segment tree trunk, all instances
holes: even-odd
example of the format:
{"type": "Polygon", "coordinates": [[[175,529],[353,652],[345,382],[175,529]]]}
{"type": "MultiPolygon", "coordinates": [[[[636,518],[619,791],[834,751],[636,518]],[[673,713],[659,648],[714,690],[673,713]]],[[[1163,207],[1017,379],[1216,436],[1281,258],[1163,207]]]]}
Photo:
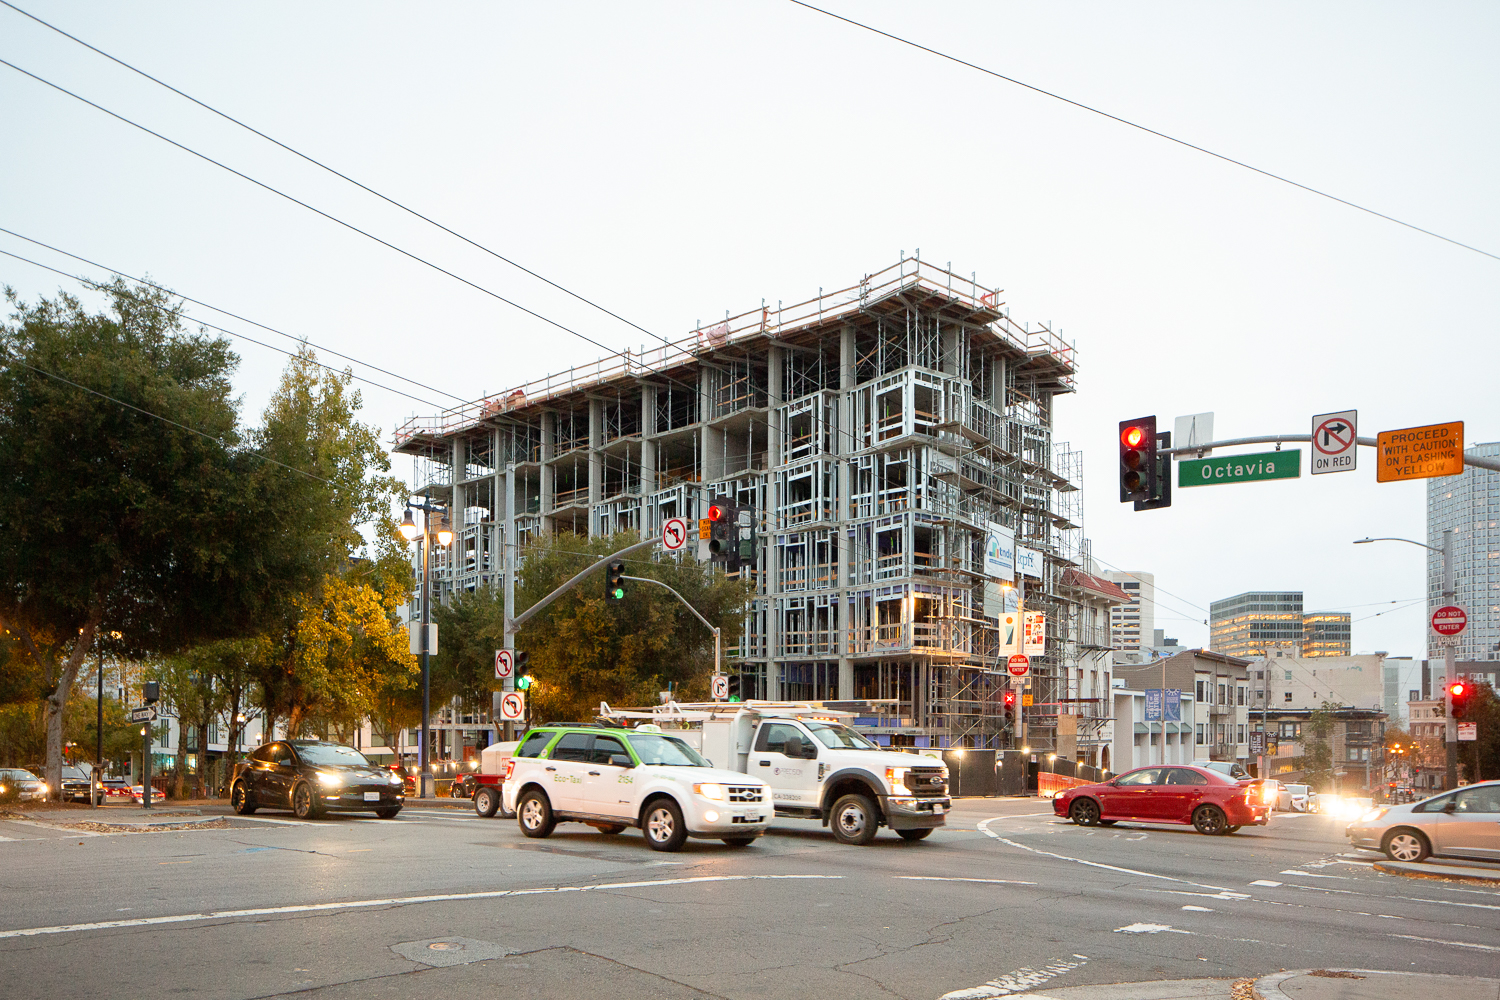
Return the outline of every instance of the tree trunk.
{"type": "MultiPolygon", "coordinates": [[[[92,646],[102,611],[97,611],[92,614],[73,644],[57,678],[56,688],[44,701],[46,736],[45,780],[50,788],[59,792],[61,788],[63,757],[63,726],[68,696],[74,684],[86,654],[92,646]]],[[[35,657],[37,651],[28,631],[23,630],[23,640],[35,657]]],[[[43,662],[44,669],[52,664],[43,662]]]]}

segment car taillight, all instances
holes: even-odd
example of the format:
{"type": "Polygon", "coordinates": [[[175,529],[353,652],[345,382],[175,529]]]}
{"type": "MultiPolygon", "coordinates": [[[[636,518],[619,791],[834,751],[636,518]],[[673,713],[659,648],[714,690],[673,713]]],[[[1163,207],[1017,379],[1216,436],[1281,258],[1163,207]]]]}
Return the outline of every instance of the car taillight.
{"type": "Polygon", "coordinates": [[[508,759],[505,764],[505,768],[501,780],[507,780],[511,777],[515,764],[514,759],[508,759]]]}

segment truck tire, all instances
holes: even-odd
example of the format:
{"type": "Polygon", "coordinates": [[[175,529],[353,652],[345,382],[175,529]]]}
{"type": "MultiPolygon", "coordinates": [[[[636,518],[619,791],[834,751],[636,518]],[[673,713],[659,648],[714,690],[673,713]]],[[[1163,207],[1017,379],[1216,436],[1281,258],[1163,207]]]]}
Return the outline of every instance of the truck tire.
{"type": "Polygon", "coordinates": [[[877,830],[878,816],[874,802],[866,795],[852,792],[841,797],[835,802],[830,817],[830,826],[835,837],[839,842],[856,846],[868,845],[874,838],[877,830]]]}
{"type": "Polygon", "coordinates": [[[548,799],[544,792],[533,788],[523,793],[517,805],[517,811],[520,829],[525,836],[539,839],[549,837],[556,827],[556,821],[548,799]]]}
{"type": "Polygon", "coordinates": [[[499,808],[501,798],[498,790],[490,787],[482,787],[476,791],[474,798],[474,807],[478,816],[486,818],[493,817],[499,808]]]}
{"type": "Polygon", "coordinates": [[[914,842],[925,839],[932,832],[932,828],[923,828],[921,829],[909,829],[897,831],[900,837],[905,841],[914,842]]]}
{"type": "Polygon", "coordinates": [[[680,807],[670,798],[659,798],[649,803],[644,812],[642,826],[648,845],[654,850],[672,852],[679,851],[687,839],[688,831],[680,807]]]}

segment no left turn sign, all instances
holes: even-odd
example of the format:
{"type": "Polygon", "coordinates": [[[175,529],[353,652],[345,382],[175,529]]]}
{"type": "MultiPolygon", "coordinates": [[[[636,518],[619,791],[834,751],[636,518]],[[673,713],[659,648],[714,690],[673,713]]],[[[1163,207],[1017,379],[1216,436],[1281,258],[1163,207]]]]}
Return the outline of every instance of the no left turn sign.
{"type": "Polygon", "coordinates": [[[506,692],[501,698],[501,716],[503,721],[518,721],[522,719],[525,713],[525,696],[520,692],[506,692]]]}
{"type": "Polygon", "coordinates": [[[1357,463],[1357,411],[1352,410],[1314,416],[1312,420],[1312,474],[1354,471],[1357,463]]]}
{"type": "Polygon", "coordinates": [[[665,519],[663,524],[661,539],[663,547],[670,551],[676,551],[682,549],[686,544],[688,536],[688,529],[686,520],[679,517],[665,519]]]}
{"type": "Polygon", "coordinates": [[[496,679],[505,679],[511,677],[514,671],[514,653],[508,649],[496,650],[494,665],[496,679]]]}

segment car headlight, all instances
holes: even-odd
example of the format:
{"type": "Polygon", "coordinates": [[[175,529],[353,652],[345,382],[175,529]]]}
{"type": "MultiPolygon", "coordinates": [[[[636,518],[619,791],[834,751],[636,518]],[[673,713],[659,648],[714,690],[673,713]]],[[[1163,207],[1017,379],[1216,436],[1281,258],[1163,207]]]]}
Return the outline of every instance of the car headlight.
{"type": "Polygon", "coordinates": [[[901,767],[887,767],[886,772],[886,781],[893,793],[907,795],[912,794],[905,783],[905,778],[909,772],[909,768],[901,767]]]}
{"type": "Polygon", "coordinates": [[[319,772],[317,778],[320,784],[329,787],[336,787],[341,786],[344,782],[343,777],[337,773],[319,772]]]}
{"type": "Polygon", "coordinates": [[[695,793],[705,798],[717,801],[723,801],[725,797],[724,787],[720,784],[715,782],[707,782],[703,783],[697,783],[692,786],[695,793]]]}
{"type": "Polygon", "coordinates": [[[1382,818],[1389,810],[1384,807],[1380,807],[1372,809],[1364,814],[1360,819],[1360,822],[1367,823],[1375,822],[1382,818]]]}
{"type": "Polygon", "coordinates": [[[399,774],[392,773],[388,776],[388,780],[391,785],[400,785],[404,782],[399,774]]]}

